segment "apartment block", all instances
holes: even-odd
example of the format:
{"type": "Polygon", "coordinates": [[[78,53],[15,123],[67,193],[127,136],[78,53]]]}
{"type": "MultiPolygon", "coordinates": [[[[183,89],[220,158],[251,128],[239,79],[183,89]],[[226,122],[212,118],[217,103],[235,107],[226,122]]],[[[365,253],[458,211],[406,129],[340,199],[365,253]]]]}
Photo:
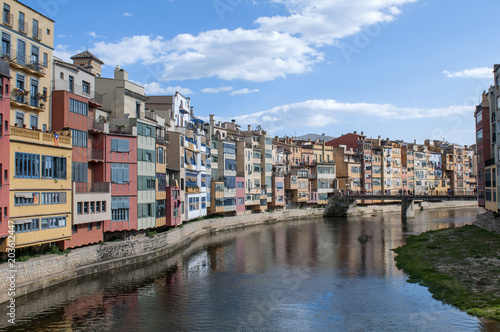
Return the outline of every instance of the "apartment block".
{"type": "Polygon", "coordinates": [[[10,87],[9,64],[5,60],[0,59],[0,133],[0,155],[0,244],[4,241],[8,235],[8,226],[10,202],[9,196],[10,186],[10,142],[9,138],[10,132],[10,87]]]}

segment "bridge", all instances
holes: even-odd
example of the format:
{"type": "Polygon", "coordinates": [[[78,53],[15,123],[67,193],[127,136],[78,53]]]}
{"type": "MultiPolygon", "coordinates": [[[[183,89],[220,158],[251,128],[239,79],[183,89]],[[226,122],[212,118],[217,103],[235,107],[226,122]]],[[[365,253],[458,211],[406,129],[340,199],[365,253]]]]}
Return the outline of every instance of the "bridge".
{"type": "Polygon", "coordinates": [[[436,202],[440,201],[465,200],[469,201],[472,200],[477,200],[477,195],[359,195],[361,194],[343,195],[338,194],[329,197],[329,208],[332,208],[332,203],[334,211],[345,211],[347,214],[348,207],[357,200],[372,200],[376,201],[381,200],[401,201],[401,211],[402,219],[411,218],[415,216],[414,203],[418,201],[436,202]],[[340,204],[340,210],[338,202],[344,201],[344,204],[340,204]],[[345,203],[347,203],[347,209],[346,209],[345,203]]]}

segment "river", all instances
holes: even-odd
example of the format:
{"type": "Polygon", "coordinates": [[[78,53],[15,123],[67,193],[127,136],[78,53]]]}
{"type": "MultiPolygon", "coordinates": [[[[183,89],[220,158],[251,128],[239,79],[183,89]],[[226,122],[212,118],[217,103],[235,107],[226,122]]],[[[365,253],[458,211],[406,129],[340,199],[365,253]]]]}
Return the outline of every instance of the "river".
{"type": "MultiPolygon", "coordinates": [[[[402,245],[410,235],[430,230],[471,224],[481,209],[462,209],[420,212],[403,224],[398,214],[342,218],[301,220],[252,227],[205,236],[194,241],[181,250],[163,259],[75,280],[16,299],[16,327],[9,326],[0,319],[0,329],[10,331],[281,331],[500,331],[500,323],[479,319],[433,299],[427,288],[406,282],[407,276],[396,268],[392,249],[402,245]],[[366,234],[368,242],[362,243],[357,238],[366,234]]],[[[0,311],[5,318],[5,304],[0,311]]]]}

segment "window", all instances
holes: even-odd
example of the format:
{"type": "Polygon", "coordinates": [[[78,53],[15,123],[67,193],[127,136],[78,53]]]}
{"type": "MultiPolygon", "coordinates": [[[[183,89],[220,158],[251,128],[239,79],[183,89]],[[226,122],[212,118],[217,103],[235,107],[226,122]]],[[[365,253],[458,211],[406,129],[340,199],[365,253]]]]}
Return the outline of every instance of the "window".
{"type": "Polygon", "coordinates": [[[82,202],[78,202],[77,205],[77,214],[79,215],[83,214],[83,204],[82,202]]]}
{"type": "Polygon", "coordinates": [[[148,176],[139,176],[138,179],[138,190],[155,190],[156,183],[155,178],[156,177],[148,176]]]}
{"type": "Polygon", "coordinates": [[[166,215],[166,210],[165,205],[166,207],[166,201],[164,200],[157,200],[156,203],[156,217],[158,218],[165,217],[166,215]]]}
{"type": "Polygon", "coordinates": [[[101,204],[101,208],[102,212],[106,212],[106,201],[102,201],[101,204]]]}
{"type": "Polygon", "coordinates": [[[96,229],[99,230],[101,229],[101,222],[96,222],[96,229]]]}
{"type": "Polygon", "coordinates": [[[111,139],[111,151],[116,152],[129,152],[129,141],[125,139],[111,139]]]}
{"type": "MultiPolygon", "coordinates": [[[[88,115],[88,104],[74,99],[70,98],[70,106],[69,108],[70,112],[76,113],[79,114],[86,116],[88,115]]],[[[72,89],[70,86],[70,90],[72,89]]]]}
{"type": "Polygon", "coordinates": [[[88,146],[88,134],[86,131],[82,131],[73,129],[71,129],[72,135],[72,142],[73,146],[86,147],[88,146]]]}
{"type": "Polygon", "coordinates": [[[0,137],[4,136],[3,135],[3,125],[2,127],[3,119],[3,114],[0,113],[0,137]]]}
{"type": "Polygon", "coordinates": [[[88,202],[84,202],[83,205],[83,212],[84,214],[88,214],[89,212],[89,204],[88,202]]]}
{"type": "Polygon", "coordinates": [[[158,159],[158,163],[163,164],[165,163],[164,159],[165,153],[165,149],[162,147],[158,147],[157,154],[158,156],[157,161],[158,159]]]}
{"type": "Polygon", "coordinates": [[[44,52],[43,55],[43,66],[47,68],[48,66],[48,54],[44,52]]]}
{"type": "Polygon", "coordinates": [[[50,192],[46,193],[42,193],[41,196],[41,204],[46,204],[44,205],[51,204],[65,204],[66,202],[66,192],[50,192]]]}
{"type": "Polygon", "coordinates": [[[95,202],[95,209],[96,213],[100,213],[101,211],[101,203],[102,202],[99,201],[95,202]]]}
{"type": "Polygon", "coordinates": [[[88,181],[88,163],[82,162],[72,162],[72,181],[78,183],[87,183],[88,181]]]}
{"type": "Polygon", "coordinates": [[[86,82],[87,81],[82,81],[82,92],[86,94],[90,94],[90,83],[86,82]]]}
{"type": "Polygon", "coordinates": [[[19,127],[23,127],[24,123],[24,113],[19,111],[16,111],[15,116],[16,114],[15,124],[19,127]]]}
{"type": "Polygon", "coordinates": [[[73,225],[72,228],[72,233],[74,234],[78,232],[78,226],[77,225],[73,225]]]}
{"type": "MultiPolygon", "coordinates": [[[[74,93],[74,78],[73,76],[69,76],[69,91],[70,93],[74,93]]],[[[71,108],[70,106],[70,110],[71,112],[71,108]]]]}
{"type": "Polygon", "coordinates": [[[477,130],[477,142],[478,144],[482,142],[483,136],[483,131],[481,128],[478,132],[477,130]]]}
{"type": "Polygon", "coordinates": [[[2,32],[2,56],[8,58],[6,59],[10,59],[11,57],[11,37],[9,34],[2,32]]]}
{"type": "Polygon", "coordinates": [[[30,115],[30,127],[33,129],[38,129],[38,116],[36,115],[30,115]]]}
{"type": "Polygon", "coordinates": [[[14,227],[15,233],[29,232],[39,230],[39,220],[37,217],[36,219],[32,219],[18,220],[15,221],[15,229],[14,227]]]}
{"type": "Polygon", "coordinates": [[[41,218],[41,229],[50,229],[64,227],[66,226],[66,217],[63,216],[59,217],[41,218]]]}
{"type": "Polygon", "coordinates": [[[52,179],[66,179],[66,158],[60,157],[46,156],[42,156],[42,177],[52,179]]]}
{"type": "Polygon", "coordinates": [[[129,165],[127,164],[112,164],[111,167],[111,181],[112,183],[121,184],[128,183],[129,181],[129,165]]]}
{"type": "Polygon", "coordinates": [[[18,39],[17,50],[17,55],[16,62],[22,65],[26,65],[26,50],[25,41],[20,39],[18,39]]]}
{"type": "Polygon", "coordinates": [[[60,74],[60,79],[64,79],[64,74],[62,71],[60,74]]]}
{"type": "Polygon", "coordinates": [[[34,154],[15,152],[15,177],[20,178],[40,178],[40,156],[34,154]]]}
{"type": "Polygon", "coordinates": [[[476,118],[476,122],[477,124],[481,122],[482,120],[482,112],[481,110],[477,113],[476,118]]]}
{"type": "Polygon", "coordinates": [[[138,218],[149,217],[154,217],[153,203],[143,203],[142,204],[138,204],[138,218]]]}
{"type": "Polygon", "coordinates": [[[87,225],[87,229],[88,231],[92,231],[92,223],[88,223],[87,225]]]}
{"type": "Polygon", "coordinates": [[[38,22],[36,19],[33,19],[33,24],[32,28],[33,34],[33,38],[37,39],[41,39],[41,29],[39,29],[38,22]]]}
{"type": "Polygon", "coordinates": [[[50,35],[51,33],[50,29],[47,28],[46,31],[47,35],[50,35]]]}
{"type": "Polygon", "coordinates": [[[24,103],[25,101],[24,93],[25,85],[25,78],[23,75],[17,74],[16,77],[16,87],[18,90],[16,91],[15,100],[17,102],[24,103]]]}
{"type": "Polygon", "coordinates": [[[240,189],[244,189],[244,182],[238,181],[237,184],[237,188],[240,189]]]}
{"type": "Polygon", "coordinates": [[[14,206],[33,205],[38,205],[39,203],[39,193],[15,193],[14,196],[14,206]]]}
{"type": "Polygon", "coordinates": [[[90,212],[91,214],[95,213],[95,202],[93,201],[91,202],[90,203],[90,212]]]}
{"type": "Polygon", "coordinates": [[[4,3],[3,14],[3,23],[4,23],[8,25],[12,26],[12,20],[10,10],[10,5],[4,3]]]}
{"type": "Polygon", "coordinates": [[[136,118],[140,118],[141,104],[140,102],[136,102],[136,118]]]}
{"type": "Polygon", "coordinates": [[[243,205],[244,203],[244,198],[237,198],[237,204],[239,205],[243,205]]]}

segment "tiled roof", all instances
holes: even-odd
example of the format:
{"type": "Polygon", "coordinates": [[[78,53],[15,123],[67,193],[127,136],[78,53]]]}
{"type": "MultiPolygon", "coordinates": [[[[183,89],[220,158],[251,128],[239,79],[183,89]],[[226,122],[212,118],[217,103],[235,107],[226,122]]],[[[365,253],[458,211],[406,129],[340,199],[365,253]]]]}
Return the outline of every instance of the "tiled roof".
{"type": "Polygon", "coordinates": [[[87,49],[86,51],[82,52],[71,57],[71,59],[93,59],[100,63],[100,64],[104,64],[102,61],[90,52],[87,49]]]}

